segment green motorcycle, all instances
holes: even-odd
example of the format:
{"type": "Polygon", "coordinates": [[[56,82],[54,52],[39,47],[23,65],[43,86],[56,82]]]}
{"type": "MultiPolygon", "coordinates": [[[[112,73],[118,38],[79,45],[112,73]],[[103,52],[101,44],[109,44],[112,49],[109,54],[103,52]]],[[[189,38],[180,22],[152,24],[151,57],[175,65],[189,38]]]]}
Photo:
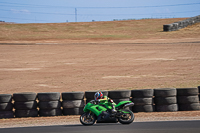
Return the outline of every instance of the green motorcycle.
{"type": "Polygon", "coordinates": [[[84,112],[80,117],[80,122],[84,125],[92,125],[96,122],[99,123],[103,123],[108,122],[106,123],[113,122],[119,122],[122,124],[128,124],[132,123],[134,119],[134,115],[132,111],[128,109],[126,109],[134,105],[135,104],[130,101],[122,101],[115,105],[115,108],[117,112],[112,113],[112,108],[108,102],[98,103],[97,101],[93,100],[92,100],[86,104],[83,110],[84,112]]]}

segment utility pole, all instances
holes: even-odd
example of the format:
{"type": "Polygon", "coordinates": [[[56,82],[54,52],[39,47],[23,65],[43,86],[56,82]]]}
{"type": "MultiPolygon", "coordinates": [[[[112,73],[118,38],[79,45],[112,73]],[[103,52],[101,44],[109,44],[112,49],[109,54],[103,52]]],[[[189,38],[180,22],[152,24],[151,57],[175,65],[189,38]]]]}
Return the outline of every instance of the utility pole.
{"type": "Polygon", "coordinates": [[[75,7],[75,22],[77,22],[77,9],[75,7]]]}

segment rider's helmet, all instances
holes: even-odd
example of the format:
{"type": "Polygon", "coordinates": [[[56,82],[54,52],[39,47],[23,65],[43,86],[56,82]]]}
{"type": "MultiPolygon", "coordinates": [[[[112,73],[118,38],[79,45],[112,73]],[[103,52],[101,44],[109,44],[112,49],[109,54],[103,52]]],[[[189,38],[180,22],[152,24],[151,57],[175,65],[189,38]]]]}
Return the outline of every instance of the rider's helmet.
{"type": "Polygon", "coordinates": [[[97,100],[103,98],[103,93],[101,92],[96,92],[94,96],[95,100],[97,100]]]}

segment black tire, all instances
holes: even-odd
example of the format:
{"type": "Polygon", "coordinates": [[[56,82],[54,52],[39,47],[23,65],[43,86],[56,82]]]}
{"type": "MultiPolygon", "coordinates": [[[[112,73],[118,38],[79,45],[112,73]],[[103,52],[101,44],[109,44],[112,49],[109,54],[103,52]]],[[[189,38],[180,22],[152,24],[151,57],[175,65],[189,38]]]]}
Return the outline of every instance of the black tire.
{"type": "Polygon", "coordinates": [[[0,119],[5,118],[14,118],[14,114],[13,111],[0,111],[0,119]]]}
{"type": "Polygon", "coordinates": [[[159,89],[154,89],[154,96],[157,97],[172,97],[176,96],[177,93],[175,88],[157,88],[159,89]]]}
{"type": "Polygon", "coordinates": [[[179,104],[179,111],[187,111],[200,110],[200,106],[199,103],[193,103],[191,104],[179,104]]]}
{"type": "Polygon", "coordinates": [[[94,101],[94,94],[97,92],[102,92],[104,96],[108,96],[108,91],[100,90],[96,90],[94,91],[85,91],[85,95],[86,99],[93,99],[94,101]]]}
{"type": "Polygon", "coordinates": [[[155,105],[164,105],[177,104],[177,98],[175,97],[155,97],[155,99],[154,97],[155,105]]]}
{"type": "Polygon", "coordinates": [[[77,108],[84,107],[84,100],[64,100],[62,103],[62,107],[65,108],[77,108]]]}
{"type": "Polygon", "coordinates": [[[62,115],[62,110],[60,109],[46,109],[44,110],[40,109],[39,111],[39,115],[42,116],[58,116],[62,115]]]}
{"type": "Polygon", "coordinates": [[[23,102],[32,101],[36,100],[37,94],[33,92],[26,92],[22,93],[15,93],[13,94],[13,98],[15,102],[23,102]]]}
{"type": "Polygon", "coordinates": [[[0,111],[12,111],[13,108],[13,104],[11,103],[0,103],[0,111]]]}
{"type": "Polygon", "coordinates": [[[119,117],[118,120],[121,124],[129,124],[133,122],[134,120],[134,115],[132,111],[130,110],[122,110],[128,112],[129,112],[129,114],[131,118],[127,120],[124,119],[127,119],[126,116],[122,115],[124,117],[119,117]]]}
{"type": "Polygon", "coordinates": [[[134,105],[152,105],[153,103],[153,98],[132,98],[132,103],[133,101],[134,105]]]}
{"type": "Polygon", "coordinates": [[[198,88],[177,88],[177,95],[180,96],[187,96],[198,95],[198,88]]]}
{"type": "Polygon", "coordinates": [[[62,100],[80,100],[84,99],[84,92],[63,92],[62,95],[62,100]]]}
{"type": "Polygon", "coordinates": [[[109,91],[108,96],[109,97],[112,99],[117,99],[130,98],[131,94],[131,90],[112,90],[114,91],[109,91]]]}
{"type": "Polygon", "coordinates": [[[195,103],[199,103],[199,97],[197,96],[177,96],[177,100],[178,104],[186,104],[195,103]]]}
{"type": "Polygon", "coordinates": [[[154,105],[135,105],[132,107],[132,111],[135,112],[154,112],[155,108],[154,105]]]}
{"type": "Polygon", "coordinates": [[[12,95],[10,94],[0,94],[0,103],[8,103],[12,101],[12,95]]]}
{"type": "Polygon", "coordinates": [[[83,107],[79,108],[63,108],[63,115],[79,115],[83,114],[83,107]]]}
{"type": "Polygon", "coordinates": [[[200,86],[198,86],[198,93],[200,93],[200,86]]]}
{"type": "Polygon", "coordinates": [[[178,111],[178,105],[176,104],[172,104],[168,105],[156,105],[155,107],[157,112],[173,112],[178,111]]]}
{"type": "Polygon", "coordinates": [[[154,90],[152,89],[142,89],[138,90],[131,90],[131,97],[134,98],[152,98],[154,94],[154,90]]]}
{"type": "Polygon", "coordinates": [[[163,31],[171,31],[173,26],[172,24],[165,24],[167,25],[163,25],[163,31]]]}
{"type": "Polygon", "coordinates": [[[85,113],[80,116],[80,121],[83,125],[88,126],[93,125],[94,124],[96,120],[96,116],[93,114],[90,115],[90,117],[91,118],[87,118],[88,113],[85,113]],[[85,123],[88,122],[88,119],[91,121],[89,123],[85,123]],[[85,120],[86,118],[87,120],[85,120]]]}
{"type": "Polygon", "coordinates": [[[130,98],[124,98],[120,99],[111,99],[117,104],[122,101],[130,101],[130,98]]]}
{"type": "Polygon", "coordinates": [[[57,109],[61,108],[61,102],[59,101],[48,101],[46,102],[39,102],[39,104],[38,104],[40,109],[57,109]]]}
{"type": "Polygon", "coordinates": [[[45,101],[43,102],[48,101],[59,101],[60,99],[60,93],[58,92],[48,92],[46,93],[38,93],[38,100],[41,101],[45,101]]]}
{"type": "Polygon", "coordinates": [[[37,117],[38,115],[38,110],[36,109],[33,109],[29,110],[15,110],[15,117],[19,117],[17,118],[24,117],[37,117]]]}
{"type": "Polygon", "coordinates": [[[35,101],[30,101],[26,102],[15,102],[14,104],[14,108],[18,110],[27,110],[36,109],[37,107],[37,102],[35,101]]]}

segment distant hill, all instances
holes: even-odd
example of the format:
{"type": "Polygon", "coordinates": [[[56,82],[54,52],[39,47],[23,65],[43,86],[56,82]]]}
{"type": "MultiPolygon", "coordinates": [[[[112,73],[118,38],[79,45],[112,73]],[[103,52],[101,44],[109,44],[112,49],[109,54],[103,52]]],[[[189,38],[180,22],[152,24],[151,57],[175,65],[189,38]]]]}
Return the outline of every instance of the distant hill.
{"type": "Polygon", "coordinates": [[[163,32],[163,25],[168,24],[186,19],[187,18],[172,18],[168,19],[153,19],[133,20],[113,21],[87,22],[65,23],[37,23],[27,24],[5,23],[1,23],[0,30],[0,41],[23,41],[46,40],[125,40],[130,39],[128,40],[135,39],[156,39],[179,38],[191,38],[200,37],[200,25],[199,23],[189,27],[175,31],[169,33],[163,32]]]}

